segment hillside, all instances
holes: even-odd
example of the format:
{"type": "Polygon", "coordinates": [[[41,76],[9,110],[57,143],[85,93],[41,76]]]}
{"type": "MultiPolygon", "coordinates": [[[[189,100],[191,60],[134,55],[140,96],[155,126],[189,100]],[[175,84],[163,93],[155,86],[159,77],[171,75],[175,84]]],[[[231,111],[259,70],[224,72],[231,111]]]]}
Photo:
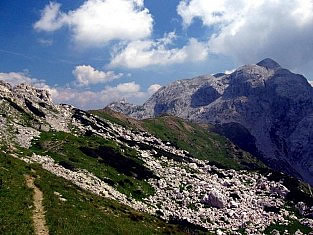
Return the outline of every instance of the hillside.
{"type": "Polygon", "coordinates": [[[214,132],[214,127],[210,125],[200,125],[182,120],[184,119],[173,116],[165,115],[158,117],[149,119],[137,120],[107,108],[102,110],[94,110],[89,112],[100,117],[111,121],[125,127],[140,131],[146,131],[161,139],[163,142],[169,142],[176,147],[188,151],[192,157],[202,160],[207,160],[220,167],[228,169],[242,169],[255,170],[265,168],[264,165],[250,154],[242,150],[233,144],[226,138],[214,132]]]}
{"type": "Polygon", "coordinates": [[[313,231],[312,209],[313,203],[310,189],[297,180],[267,169],[250,170],[244,162],[257,163],[251,156],[238,149],[227,140],[214,133],[205,134],[199,126],[171,117],[163,117],[147,120],[136,126],[137,121],[106,114],[100,117],[67,105],[57,105],[52,102],[48,92],[24,84],[13,87],[5,83],[0,83],[0,129],[1,133],[0,170],[0,200],[5,203],[0,203],[0,231],[4,234],[33,234],[38,230],[47,235],[47,230],[52,234],[178,234],[225,233],[242,234],[270,234],[273,230],[308,233],[313,231]],[[193,148],[197,148],[197,141],[206,154],[195,151],[191,154],[193,148]],[[174,140],[177,133],[176,142],[172,144],[167,140],[174,140]],[[201,144],[208,140],[208,146],[201,144]],[[178,146],[189,148],[190,152],[178,146]]]}

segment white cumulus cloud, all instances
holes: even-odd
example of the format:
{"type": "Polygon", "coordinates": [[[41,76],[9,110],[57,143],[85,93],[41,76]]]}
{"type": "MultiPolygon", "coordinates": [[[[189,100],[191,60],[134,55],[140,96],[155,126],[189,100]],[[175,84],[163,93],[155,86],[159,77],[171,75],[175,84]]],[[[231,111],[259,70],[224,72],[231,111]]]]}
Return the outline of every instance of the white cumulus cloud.
{"type": "Polygon", "coordinates": [[[234,57],[238,63],[252,63],[264,58],[271,57],[275,59],[284,65],[294,69],[306,63],[309,67],[309,62],[313,60],[313,45],[312,41],[313,35],[313,0],[252,0],[221,0],[217,1],[201,0],[182,0],[177,8],[178,14],[182,17],[185,27],[191,25],[194,19],[200,19],[204,25],[213,29],[214,33],[209,39],[210,51],[219,54],[229,55],[234,57]]]}
{"type": "Polygon", "coordinates": [[[76,79],[76,81],[77,85],[82,86],[87,86],[93,84],[105,83],[113,80],[118,79],[123,76],[123,73],[119,73],[117,74],[113,71],[101,71],[97,70],[91,66],[89,65],[80,65],[75,67],[75,68],[72,72],[76,79]]]}
{"type": "Polygon", "coordinates": [[[34,25],[35,30],[40,30],[50,32],[60,29],[64,24],[68,23],[68,19],[66,14],[62,13],[60,10],[61,4],[53,2],[50,2],[49,4],[45,6],[41,13],[41,17],[39,21],[37,21],[34,25]]]}
{"type": "Polygon", "coordinates": [[[144,4],[143,0],[87,0],[77,9],[67,12],[62,12],[60,3],[51,2],[44,8],[41,14],[41,18],[34,24],[34,28],[39,31],[45,31],[50,32],[55,31],[64,26],[68,26],[72,32],[74,40],[84,46],[97,46],[112,40],[136,40],[145,38],[151,35],[153,26],[153,19],[147,8],[144,8],[144,4]]]}
{"type": "Polygon", "coordinates": [[[172,33],[166,34],[163,38],[156,40],[139,40],[130,42],[126,46],[114,51],[110,65],[112,67],[120,66],[130,68],[139,68],[146,67],[152,65],[162,65],[177,64],[187,62],[193,62],[202,61],[206,59],[208,55],[208,48],[206,44],[201,42],[194,38],[189,39],[188,43],[181,48],[169,48],[173,41],[176,37],[175,33],[171,32],[172,33]]]}

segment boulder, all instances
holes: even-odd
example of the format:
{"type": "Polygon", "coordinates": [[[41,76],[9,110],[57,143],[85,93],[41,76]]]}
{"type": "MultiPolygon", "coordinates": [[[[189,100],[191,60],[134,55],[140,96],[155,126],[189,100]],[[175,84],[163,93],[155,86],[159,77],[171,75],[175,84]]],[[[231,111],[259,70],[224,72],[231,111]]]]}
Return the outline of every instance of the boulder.
{"type": "Polygon", "coordinates": [[[285,197],[290,191],[284,186],[280,184],[276,185],[275,185],[271,187],[270,191],[272,194],[276,194],[282,197],[285,197]]]}
{"type": "Polygon", "coordinates": [[[220,208],[224,208],[226,205],[226,200],[224,195],[218,192],[214,191],[209,191],[202,199],[201,201],[202,203],[212,207],[220,208]]]}
{"type": "Polygon", "coordinates": [[[197,170],[198,168],[196,163],[190,163],[189,166],[191,169],[197,170]]]}
{"type": "Polygon", "coordinates": [[[305,203],[303,202],[298,202],[296,206],[297,209],[301,216],[302,214],[302,216],[305,215],[305,213],[307,209],[307,207],[305,203]]]}

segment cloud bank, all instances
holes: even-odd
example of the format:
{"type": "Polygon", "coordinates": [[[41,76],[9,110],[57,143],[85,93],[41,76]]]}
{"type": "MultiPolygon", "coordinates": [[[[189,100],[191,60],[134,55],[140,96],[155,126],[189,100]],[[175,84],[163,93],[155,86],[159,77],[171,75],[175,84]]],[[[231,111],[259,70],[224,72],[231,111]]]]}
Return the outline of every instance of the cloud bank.
{"type": "Polygon", "coordinates": [[[56,93],[53,97],[54,101],[58,103],[69,103],[76,106],[84,109],[88,109],[103,108],[112,102],[119,100],[124,99],[132,103],[140,103],[146,99],[159,89],[161,86],[157,84],[151,85],[146,91],[141,89],[141,86],[133,81],[134,82],[121,83],[116,86],[107,86],[103,89],[99,91],[80,90],[73,88],[59,88],[56,93]]]}
{"type": "Polygon", "coordinates": [[[239,63],[245,64],[254,62],[264,58],[270,57],[275,59],[285,66],[292,68],[296,68],[313,60],[313,45],[312,41],[313,35],[313,1],[309,0],[240,0],[236,1],[228,0],[211,1],[205,0],[182,0],[177,7],[177,11],[181,18],[185,27],[189,27],[195,19],[200,19],[203,25],[213,29],[214,33],[209,39],[210,52],[231,56],[239,63]]]}
{"type": "Polygon", "coordinates": [[[35,87],[39,87],[46,82],[44,80],[40,80],[35,78],[33,78],[27,73],[29,72],[10,72],[8,73],[0,73],[0,80],[9,83],[14,86],[22,83],[26,83],[34,85],[35,87]]]}
{"type": "MultiPolygon", "coordinates": [[[[27,83],[32,85],[37,88],[44,89],[48,90],[52,96],[53,101],[57,103],[63,103],[70,104],[83,109],[102,108],[114,101],[124,99],[130,102],[136,103],[140,103],[147,99],[161,87],[159,84],[154,84],[147,88],[147,90],[143,90],[140,85],[133,81],[131,82],[117,84],[116,86],[106,86],[98,91],[87,90],[85,89],[81,89],[78,87],[52,87],[47,84],[45,80],[41,80],[31,77],[28,73],[16,72],[12,72],[8,73],[0,73],[0,80],[9,83],[14,86],[23,83],[27,83]]],[[[100,71],[96,71],[91,66],[93,73],[103,73],[100,71]]]]}

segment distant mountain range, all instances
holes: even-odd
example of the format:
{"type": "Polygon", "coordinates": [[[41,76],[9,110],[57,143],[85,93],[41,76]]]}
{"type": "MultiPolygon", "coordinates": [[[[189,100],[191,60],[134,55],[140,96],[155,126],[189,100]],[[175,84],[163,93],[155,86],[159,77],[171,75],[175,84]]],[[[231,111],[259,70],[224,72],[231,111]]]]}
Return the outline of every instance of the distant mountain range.
{"type": "Polygon", "coordinates": [[[144,119],[159,116],[166,113],[195,122],[215,125],[217,130],[245,150],[249,151],[274,169],[286,172],[301,179],[313,185],[313,89],[304,76],[293,73],[287,69],[281,67],[278,63],[271,59],[265,59],[254,65],[246,65],[239,68],[230,74],[222,74],[201,76],[190,79],[176,81],[160,89],[141,106],[132,105],[124,101],[112,103],[108,107],[113,110],[123,113],[137,119],[144,119]]]}

